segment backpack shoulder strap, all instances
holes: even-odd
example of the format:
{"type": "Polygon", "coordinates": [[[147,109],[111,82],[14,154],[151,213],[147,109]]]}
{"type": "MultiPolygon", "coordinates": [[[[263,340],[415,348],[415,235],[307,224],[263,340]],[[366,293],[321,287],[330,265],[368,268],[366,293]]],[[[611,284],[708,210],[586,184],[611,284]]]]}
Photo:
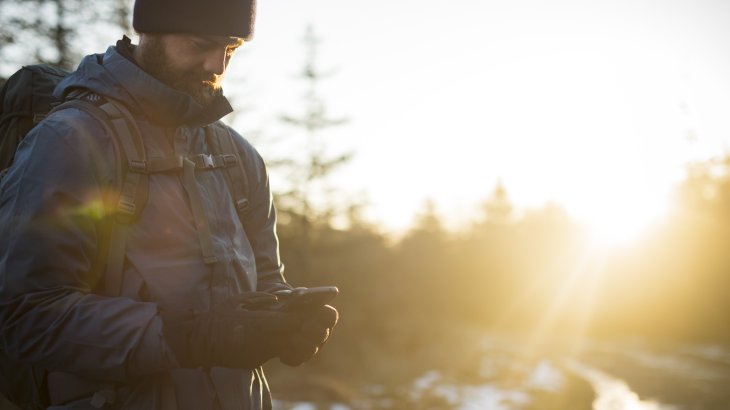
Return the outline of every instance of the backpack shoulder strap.
{"type": "Polygon", "coordinates": [[[224,159],[226,183],[234,201],[239,218],[243,222],[245,216],[249,208],[249,184],[243,159],[236,148],[234,138],[229,129],[221,123],[214,123],[206,129],[213,153],[219,157],[224,159]]]}
{"type": "Polygon", "coordinates": [[[98,270],[104,273],[104,291],[108,296],[121,295],[122,279],[129,225],[136,220],[147,202],[149,181],[146,167],[146,156],[140,132],[130,112],[122,105],[105,99],[93,101],[83,97],[69,100],[56,107],[54,111],[70,108],[76,108],[87,113],[99,121],[110,136],[114,145],[117,189],[119,194],[115,204],[111,204],[114,215],[106,219],[104,241],[100,243],[99,260],[105,262],[104,266],[98,270]]]}

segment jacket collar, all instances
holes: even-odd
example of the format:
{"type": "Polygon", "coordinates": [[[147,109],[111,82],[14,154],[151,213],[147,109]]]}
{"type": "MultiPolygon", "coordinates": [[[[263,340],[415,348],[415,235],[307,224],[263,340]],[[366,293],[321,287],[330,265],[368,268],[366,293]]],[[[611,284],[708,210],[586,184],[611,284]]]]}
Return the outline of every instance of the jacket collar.
{"type": "Polygon", "coordinates": [[[115,45],[109,47],[104,55],[93,55],[85,57],[77,70],[60,83],[54,94],[63,96],[75,88],[84,88],[103,96],[123,102],[133,113],[147,117],[151,122],[167,126],[200,126],[209,124],[218,120],[232,111],[231,105],[223,95],[218,95],[209,106],[202,106],[189,95],[170,87],[143,71],[131,57],[131,43],[126,36],[115,45]]]}

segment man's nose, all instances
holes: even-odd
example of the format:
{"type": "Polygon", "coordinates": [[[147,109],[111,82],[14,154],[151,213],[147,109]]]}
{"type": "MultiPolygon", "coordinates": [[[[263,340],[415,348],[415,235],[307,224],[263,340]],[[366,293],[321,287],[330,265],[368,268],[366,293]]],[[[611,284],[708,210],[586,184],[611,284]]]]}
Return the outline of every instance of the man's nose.
{"type": "Polygon", "coordinates": [[[225,49],[221,50],[211,50],[206,56],[203,67],[206,72],[211,73],[217,75],[222,75],[226,68],[226,50],[225,49]]]}

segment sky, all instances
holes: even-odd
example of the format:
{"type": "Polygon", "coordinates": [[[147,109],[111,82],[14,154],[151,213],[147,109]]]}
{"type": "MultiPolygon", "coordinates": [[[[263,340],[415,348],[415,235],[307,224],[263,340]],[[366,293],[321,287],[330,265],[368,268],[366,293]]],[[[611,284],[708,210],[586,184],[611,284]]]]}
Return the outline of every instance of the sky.
{"type": "Polygon", "coordinates": [[[278,125],[276,114],[300,112],[305,85],[297,76],[306,57],[302,40],[307,24],[319,35],[318,65],[330,75],[321,82],[320,91],[333,117],[348,117],[348,124],[323,133],[333,152],[352,151],[355,158],[332,178],[333,185],[355,197],[367,199],[366,216],[394,231],[408,228],[429,198],[449,225],[459,227],[475,219],[480,206],[501,180],[518,209],[538,208],[549,202],[559,204],[577,219],[607,226],[628,218],[635,227],[662,216],[672,186],[682,178],[684,165],[689,161],[721,154],[730,148],[730,2],[718,0],[672,1],[635,0],[591,1],[494,1],[454,0],[447,2],[404,0],[341,1],[327,0],[260,1],[255,38],[232,66],[226,91],[241,94],[239,101],[253,108],[236,119],[238,128],[250,128],[285,142],[274,147],[264,143],[259,147],[266,158],[296,145],[295,131],[278,125]]]}
{"type": "MultiPolygon", "coordinates": [[[[241,113],[231,120],[237,129],[255,143],[266,160],[301,154],[303,137],[276,119],[281,113],[300,114],[306,85],[298,76],[305,62],[304,32],[311,25],[319,39],[317,66],[328,74],[317,88],[333,118],[348,118],[348,123],[320,134],[332,154],[351,152],[354,158],[328,181],[343,195],[365,203],[364,217],[395,233],[409,228],[430,199],[448,226],[459,228],[478,218],[480,207],[501,180],[518,211],[536,209],[553,202],[565,208],[571,215],[600,229],[635,230],[661,218],[669,205],[668,197],[688,162],[722,154],[730,148],[730,2],[723,0],[554,0],[453,0],[447,3],[430,0],[277,0],[258,3],[255,38],[234,58],[223,87],[241,113]]],[[[273,189],[286,185],[286,176],[272,168],[273,189]]],[[[109,44],[119,36],[109,31],[91,37],[109,44]]]]}

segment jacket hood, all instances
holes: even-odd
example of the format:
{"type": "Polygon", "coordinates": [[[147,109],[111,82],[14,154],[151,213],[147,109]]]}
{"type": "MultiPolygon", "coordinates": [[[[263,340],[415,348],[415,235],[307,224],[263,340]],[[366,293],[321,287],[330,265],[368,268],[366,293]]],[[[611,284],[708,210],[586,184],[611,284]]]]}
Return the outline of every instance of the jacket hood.
{"type": "Polygon", "coordinates": [[[144,71],[137,65],[121,54],[117,49],[119,45],[109,47],[105,53],[86,56],[81,62],[77,70],[64,79],[55,89],[54,96],[61,100],[72,91],[76,89],[85,89],[110,99],[121,101],[133,113],[147,117],[150,122],[168,126],[200,126],[209,124],[218,120],[232,111],[229,101],[222,95],[216,97],[210,105],[204,106],[195,101],[192,97],[161,82],[144,71]]]}

